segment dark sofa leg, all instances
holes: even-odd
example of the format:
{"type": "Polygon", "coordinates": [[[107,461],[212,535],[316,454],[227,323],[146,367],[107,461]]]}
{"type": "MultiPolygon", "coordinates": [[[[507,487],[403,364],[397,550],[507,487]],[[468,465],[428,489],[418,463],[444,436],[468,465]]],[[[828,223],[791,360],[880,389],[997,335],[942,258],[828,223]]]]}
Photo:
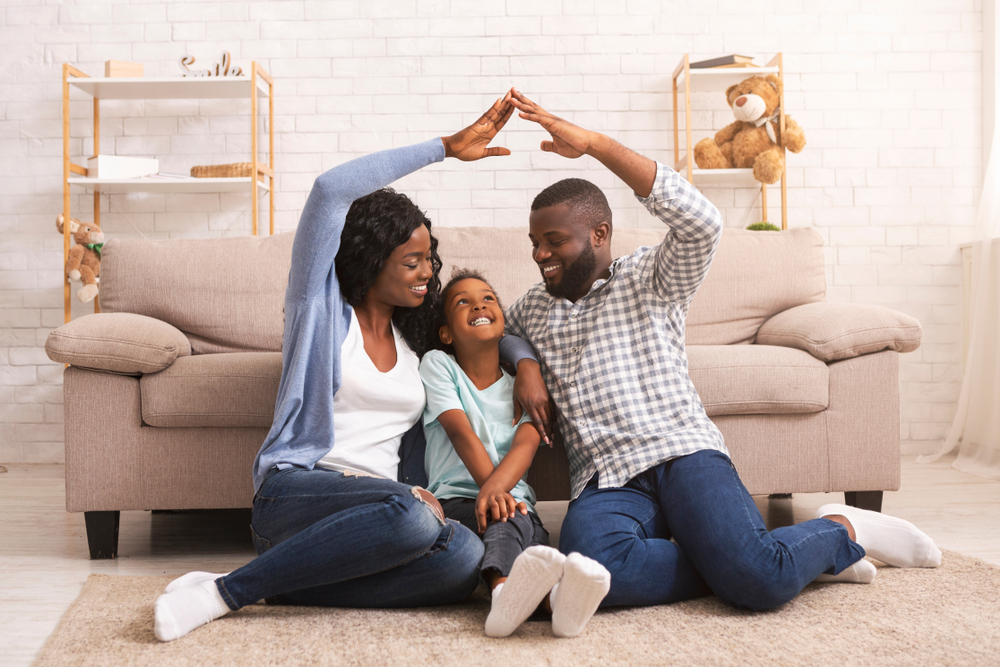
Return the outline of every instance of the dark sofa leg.
{"type": "Polygon", "coordinates": [[[845,492],[845,500],[847,505],[861,509],[872,510],[872,511],[881,512],[883,496],[883,491],[860,491],[856,492],[845,492]]]}
{"type": "Polygon", "coordinates": [[[89,511],[84,512],[90,556],[91,559],[112,559],[117,557],[120,511],[89,511]]]}

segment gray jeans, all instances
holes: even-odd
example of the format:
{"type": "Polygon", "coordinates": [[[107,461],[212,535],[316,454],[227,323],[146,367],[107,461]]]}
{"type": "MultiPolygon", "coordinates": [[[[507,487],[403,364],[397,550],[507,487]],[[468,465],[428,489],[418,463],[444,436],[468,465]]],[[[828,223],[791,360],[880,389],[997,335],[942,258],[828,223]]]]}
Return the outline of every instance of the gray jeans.
{"type": "MultiPolygon", "coordinates": [[[[484,573],[492,568],[503,577],[509,576],[514,560],[528,547],[536,545],[550,546],[549,536],[540,519],[534,512],[529,511],[527,515],[519,513],[505,522],[493,522],[490,518],[485,533],[481,534],[485,552],[481,569],[484,573]]],[[[466,498],[451,498],[440,500],[447,518],[458,522],[479,535],[475,514],[475,500],[466,498]]]]}

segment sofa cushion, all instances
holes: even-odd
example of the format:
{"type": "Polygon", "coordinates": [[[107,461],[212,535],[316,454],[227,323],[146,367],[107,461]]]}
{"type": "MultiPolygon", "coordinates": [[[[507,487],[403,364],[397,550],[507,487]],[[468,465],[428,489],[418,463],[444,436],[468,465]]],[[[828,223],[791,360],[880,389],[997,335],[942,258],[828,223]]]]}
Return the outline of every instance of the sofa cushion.
{"type": "Polygon", "coordinates": [[[829,371],[826,364],[806,353],[792,348],[761,345],[742,345],[700,346],[687,346],[690,376],[709,416],[745,414],[784,414],[821,412],[829,405],[829,371]]]}
{"type": "Polygon", "coordinates": [[[280,351],[283,332],[283,312],[294,232],[269,236],[252,236],[212,239],[172,239],[168,240],[114,239],[105,244],[102,253],[101,305],[104,312],[127,312],[145,315],[170,323],[188,336],[194,354],[249,351],[280,351]]]}
{"type": "Polygon", "coordinates": [[[533,285],[541,280],[539,269],[531,257],[531,248],[527,227],[507,228],[461,228],[433,227],[433,234],[439,240],[438,251],[443,263],[441,275],[442,283],[446,283],[455,269],[467,268],[480,271],[490,283],[505,308],[510,305],[533,285]]]}
{"type": "Polygon", "coordinates": [[[80,317],[53,330],[47,337],[45,350],[51,360],[80,367],[129,375],[158,372],[168,367],[179,357],[192,354],[189,341],[181,331],[171,325],[156,319],[129,313],[97,313],[80,317]]]}
{"type": "Polygon", "coordinates": [[[751,344],[760,326],[773,315],[802,304],[824,301],[826,292],[825,265],[821,236],[812,228],[798,228],[777,232],[751,231],[726,228],[707,277],[692,301],[687,319],[686,341],[693,345],[751,344]]]}
{"type": "MultiPolygon", "coordinates": [[[[271,425],[282,365],[281,353],[226,353],[181,357],[164,371],[143,376],[140,381],[143,422],[150,427],[267,427],[271,425]]],[[[828,365],[804,352],[793,348],[761,345],[734,346],[687,346],[691,377],[709,416],[744,414],[784,414],[820,412],[828,407],[828,365]]]]}
{"type": "Polygon", "coordinates": [[[282,368],[281,352],[268,353],[223,353],[182,357],[163,372],[143,376],[140,381],[142,419],[145,424],[158,427],[271,427],[282,368]]]}
{"type": "Polygon", "coordinates": [[[883,307],[855,304],[822,302],[799,306],[775,315],[763,324],[757,334],[757,342],[764,345],[779,345],[801,349],[824,361],[831,361],[850,358],[887,349],[902,353],[916,350],[922,341],[922,329],[918,320],[903,313],[883,307]]]}
{"type": "MultiPolygon", "coordinates": [[[[168,240],[112,239],[102,250],[102,308],[106,313],[125,312],[149,316],[173,325],[188,336],[194,354],[251,351],[280,351],[283,331],[283,310],[294,231],[272,236],[168,240]]],[[[725,229],[711,270],[692,302],[687,319],[687,341],[691,344],[751,343],[762,322],[787,308],[825,300],[825,278],[821,236],[813,229],[801,228],[778,233],[725,229]]],[[[444,267],[442,278],[446,281],[455,267],[480,269],[491,282],[503,302],[508,305],[540,280],[525,227],[507,228],[451,228],[434,226],[444,267]]],[[[617,257],[660,242],[667,231],[663,225],[645,228],[616,228],[612,237],[612,254],[617,257]]]]}
{"type": "MultiPolygon", "coordinates": [[[[725,229],[711,269],[692,301],[686,321],[686,341],[693,345],[751,344],[761,324],[775,314],[798,305],[825,300],[825,265],[821,236],[811,228],[798,228],[779,232],[754,232],[737,229],[725,229]]],[[[541,279],[537,266],[532,260],[527,228],[435,228],[434,233],[439,240],[439,250],[444,266],[442,281],[447,281],[454,267],[480,269],[492,285],[506,307],[541,279]]],[[[612,237],[612,254],[616,257],[634,252],[638,247],[660,244],[666,233],[666,226],[647,228],[615,228],[612,237]]]]}

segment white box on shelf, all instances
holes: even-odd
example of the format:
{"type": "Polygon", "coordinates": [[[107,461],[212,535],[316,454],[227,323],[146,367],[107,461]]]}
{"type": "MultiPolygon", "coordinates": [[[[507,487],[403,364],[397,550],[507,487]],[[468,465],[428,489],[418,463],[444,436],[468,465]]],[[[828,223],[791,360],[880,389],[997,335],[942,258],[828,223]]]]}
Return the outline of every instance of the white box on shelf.
{"type": "Polygon", "coordinates": [[[119,179],[138,178],[159,172],[159,164],[158,159],[108,155],[98,155],[87,159],[87,178],[119,179]]]}

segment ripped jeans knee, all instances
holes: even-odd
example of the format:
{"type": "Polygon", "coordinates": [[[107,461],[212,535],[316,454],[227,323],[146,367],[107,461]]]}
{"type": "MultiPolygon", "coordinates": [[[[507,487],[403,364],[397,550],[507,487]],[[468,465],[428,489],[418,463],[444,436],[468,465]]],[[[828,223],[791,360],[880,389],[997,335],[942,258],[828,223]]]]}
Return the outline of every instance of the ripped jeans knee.
{"type": "Polygon", "coordinates": [[[412,486],[411,492],[415,498],[429,508],[442,526],[446,523],[443,509],[437,499],[430,492],[423,488],[418,486],[412,486]]]}

